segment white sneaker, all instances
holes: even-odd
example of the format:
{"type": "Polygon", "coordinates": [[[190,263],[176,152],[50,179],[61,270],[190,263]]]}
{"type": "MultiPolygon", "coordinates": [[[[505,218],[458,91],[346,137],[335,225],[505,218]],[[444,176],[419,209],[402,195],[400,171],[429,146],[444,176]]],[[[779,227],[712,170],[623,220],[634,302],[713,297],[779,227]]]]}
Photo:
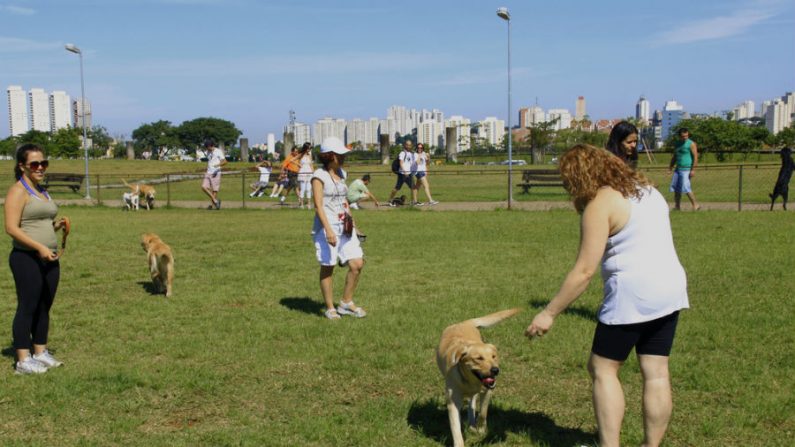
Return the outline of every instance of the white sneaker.
{"type": "Polygon", "coordinates": [[[358,204],[354,202],[349,205],[351,209],[358,209],[356,210],[360,209],[359,205],[358,204]]]}
{"type": "Polygon", "coordinates": [[[359,318],[364,318],[367,314],[362,307],[356,307],[352,301],[348,303],[342,302],[337,306],[337,313],[341,315],[350,315],[359,318]],[[351,308],[355,307],[357,308],[354,310],[351,308]]]}
{"type": "Polygon", "coordinates": [[[432,206],[438,204],[439,202],[435,200],[431,200],[428,204],[432,206]]]}
{"type": "Polygon", "coordinates": [[[35,354],[31,356],[40,363],[44,364],[48,368],[52,368],[59,367],[64,364],[58,360],[51,355],[47,349],[40,354],[35,354]]]}
{"type": "Polygon", "coordinates": [[[29,356],[23,361],[16,363],[15,374],[41,374],[47,372],[47,366],[35,359],[31,356],[29,356]]]}

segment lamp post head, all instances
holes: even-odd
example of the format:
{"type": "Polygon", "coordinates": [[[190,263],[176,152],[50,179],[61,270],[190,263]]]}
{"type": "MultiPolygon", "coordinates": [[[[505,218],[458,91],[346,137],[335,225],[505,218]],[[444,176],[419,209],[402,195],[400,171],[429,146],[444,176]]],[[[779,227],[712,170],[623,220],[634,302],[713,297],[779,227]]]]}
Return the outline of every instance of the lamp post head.
{"type": "Polygon", "coordinates": [[[510,14],[508,8],[504,7],[499,7],[496,12],[499,17],[507,21],[510,21],[510,14]]]}
{"type": "Polygon", "coordinates": [[[82,54],[81,50],[73,44],[66,44],[65,47],[66,50],[73,53],[78,54],[82,54]]]}

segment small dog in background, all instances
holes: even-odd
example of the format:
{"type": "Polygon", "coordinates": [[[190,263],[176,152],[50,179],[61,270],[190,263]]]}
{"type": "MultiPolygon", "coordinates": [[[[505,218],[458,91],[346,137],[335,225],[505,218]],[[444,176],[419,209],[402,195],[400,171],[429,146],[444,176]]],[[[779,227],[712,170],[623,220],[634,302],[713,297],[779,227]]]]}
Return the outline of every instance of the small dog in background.
{"type": "Polygon", "coordinates": [[[131,192],[127,192],[123,193],[123,202],[125,206],[124,210],[130,211],[134,210],[135,211],[139,211],[139,204],[140,200],[139,197],[139,193],[136,189],[131,192]]]}
{"type": "Polygon", "coordinates": [[[123,178],[122,181],[123,183],[132,190],[132,192],[136,193],[143,198],[143,203],[147,210],[151,210],[154,206],[156,191],[153,186],[141,183],[137,183],[132,185],[127,183],[123,178]]]}
{"type": "Polygon", "coordinates": [[[160,237],[153,233],[146,233],[142,235],[141,244],[147,256],[152,281],[158,293],[164,293],[169,298],[172,294],[172,290],[174,274],[174,256],[171,248],[160,239],[160,237]]]}
{"type": "Polygon", "coordinates": [[[496,385],[496,376],[500,373],[498,354],[495,346],[483,342],[478,328],[492,326],[520,312],[519,308],[502,311],[448,326],[443,332],[436,354],[437,365],[445,380],[445,393],[450,427],[453,437],[453,447],[463,447],[464,443],[460,418],[460,411],[465,401],[469,401],[468,410],[468,426],[481,434],[486,432],[487,424],[487,414],[492,391],[496,385]]]}

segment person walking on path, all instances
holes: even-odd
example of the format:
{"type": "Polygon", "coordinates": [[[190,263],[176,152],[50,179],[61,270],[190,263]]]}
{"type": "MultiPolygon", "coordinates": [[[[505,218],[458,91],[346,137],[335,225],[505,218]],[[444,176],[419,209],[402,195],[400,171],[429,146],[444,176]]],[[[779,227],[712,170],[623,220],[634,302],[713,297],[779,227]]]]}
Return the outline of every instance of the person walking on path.
{"type": "Polygon", "coordinates": [[[421,143],[417,143],[417,151],[415,154],[415,167],[416,165],[415,173],[416,183],[414,187],[415,190],[419,190],[421,185],[423,188],[429,205],[435,205],[440,202],[433,200],[430,191],[427,174],[428,172],[428,166],[430,162],[430,154],[424,150],[424,145],[421,143]]]}
{"type": "Polygon", "coordinates": [[[354,180],[348,188],[347,198],[350,208],[355,209],[360,209],[359,202],[369,199],[375,203],[375,206],[380,206],[379,202],[371,192],[370,192],[368,187],[371,181],[371,177],[369,174],[365,174],[359,179],[354,180]]]}
{"type": "Polygon", "coordinates": [[[202,189],[211,200],[211,204],[207,209],[213,209],[220,210],[221,206],[221,201],[218,197],[218,193],[220,189],[221,181],[221,167],[227,163],[223,150],[215,146],[215,142],[211,140],[207,140],[204,145],[206,154],[208,161],[207,169],[202,184],[202,189]]]}
{"type": "Polygon", "coordinates": [[[792,157],[792,150],[789,148],[783,148],[780,152],[782,163],[773,192],[769,196],[771,199],[770,209],[772,212],[775,201],[778,196],[782,196],[783,205],[783,209],[787,210],[788,195],[789,183],[795,169],[795,163],[792,157]]]}
{"type": "Polygon", "coordinates": [[[312,231],[317,259],[320,265],[320,287],[326,307],[325,317],[332,320],[340,319],[340,315],[350,315],[361,318],[366,316],[365,310],[354,303],[353,298],[364,263],[362,251],[352,217],[349,212],[346,196],[348,191],[345,182],[346,175],[342,168],[348,150],[340,139],[335,137],[328,137],[321,143],[320,160],[323,166],[314,172],[312,179],[313,196],[316,212],[312,231]],[[341,266],[347,265],[348,269],[342,299],[335,309],[333,295],[333,272],[337,263],[341,266]]]}
{"type": "Polygon", "coordinates": [[[564,185],[581,217],[581,235],[579,251],[574,265],[556,295],[534,318],[524,334],[529,337],[541,337],[550,330],[556,317],[584,292],[601,263],[604,292],[603,302],[597,313],[598,320],[588,366],[593,385],[593,402],[601,447],[619,447],[620,431],[625,409],[624,396],[618,373],[632,349],[636,350],[643,381],[643,407],[644,447],[658,447],[662,441],[670,419],[673,405],[668,363],[680,310],[689,307],[686,275],[675,250],[670,223],[668,206],[664,198],[643,175],[603,149],[581,144],[573,147],[560,158],[560,169],[564,185]]]}
{"type": "Polygon", "coordinates": [[[312,146],[305,143],[299,155],[299,170],[297,179],[299,186],[299,200],[298,204],[300,209],[305,205],[308,210],[312,208],[311,202],[312,196],[311,180],[314,170],[313,165],[312,146]]]}
{"type": "Polygon", "coordinates": [[[407,139],[403,143],[403,150],[398,154],[399,168],[397,174],[397,180],[394,189],[391,191],[388,202],[392,201],[397,193],[402,187],[404,184],[408,186],[411,192],[412,198],[412,205],[417,205],[417,190],[414,188],[413,173],[412,169],[415,162],[412,141],[407,139]]]}
{"type": "Polygon", "coordinates": [[[637,150],[638,140],[638,130],[636,126],[627,121],[621,121],[612,128],[606,146],[607,150],[620,158],[632,168],[636,170],[638,162],[638,154],[637,150]]]}
{"type": "Polygon", "coordinates": [[[5,231],[12,239],[13,247],[9,257],[9,263],[16,287],[17,299],[17,308],[13,323],[13,344],[17,359],[15,370],[17,374],[38,374],[63,364],[54,358],[47,349],[49,330],[50,314],[60,279],[60,266],[56,231],[69,226],[66,217],[56,221],[58,207],[41,185],[49,164],[41,148],[34,144],[24,144],[17,150],[15,171],[16,183],[9,189],[5,201],[5,231]]]}
{"type": "MultiPolygon", "coordinates": [[[[301,154],[297,147],[293,147],[290,153],[285,158],[281,165],[282,171],[287,171],[287,183],[280,197],[280,205],[286,205],[286,198],[291,191],[295,191],[297,197],[300,199],[297,188],[298,173],[300,169],[300,160],[301,154]]],[[[304,147],[311,146],[308,142],[303,145],[304,147]]]]}
{"type": "Polygon", "coordinates": [[[672,173],[672,179],[669,191],[674,192],[675,210],[681,210],[681,197],[682,193],[686,194],[691,203],[692,208],[695,212],[701,208],[697,203],[694,193],[692,192],[691,181],[695,174],[695,170],[698,164],[698,155],[697,144],[689,138],[690,134],[687,128],[682,128],[678,130],[679,140],[673,154],[669,167],[669,173],[672,173]]]}

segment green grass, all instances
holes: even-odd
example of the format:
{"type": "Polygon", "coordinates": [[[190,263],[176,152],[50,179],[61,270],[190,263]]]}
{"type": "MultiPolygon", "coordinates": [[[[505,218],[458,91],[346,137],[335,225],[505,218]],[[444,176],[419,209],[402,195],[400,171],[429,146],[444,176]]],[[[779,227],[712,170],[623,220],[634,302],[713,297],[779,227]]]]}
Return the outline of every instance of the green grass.
{"type": "MultiPolygon", "coordinates": [[[[370,312],[366,319],[324,320],[310,231],[313,214],[299,210],[164,210],[131,214],[104,208],[64,207],[61,213],[73,218],[73,234],[62,264],[62,281],[52,314],[50,347],[67,366],[38,377],[14,377],[9,347],[0,370],[0,437],[5,445],[278,446],[433,446],[450,444],[442,396],[443,382],[432,357],[442,329],[452,323],[515,305],[528,310],[483,334],[500,348],[503,369],[490,414],[490,433],[484,437],[467,436],[469,445],[544,446],[593,445],[595,426],[585,365],[602,287],[596,282],[557,322],[551,334],[531,343],[521,335],[538,307],[554,294],[577,253],[578,217],[571,211],[537,212],[360,212],[356,219],[369,237],[364,246],[367,261],[355,299],[370,312]],[[151,295],[145,258],[137,240],[144,231],[156,231],[174,248],[176,259],[175,297],[151,295]]],[[[688,275],[691,309],[683,313],[671,361],[675,407],[666,445],[790,446],[795,432],[794,309],[791,300],[795,224],[788,213],[705,212],[672,214],[674,237],[688,275]]],[[[621,444],[638,445],[642,441],[638,363],[632,358],[621,372],[628,403],[621,444]]],[[[7,328],[6,348],[16,304],[11,274],[3,263],[0,284],[0,327],[7,328]]],[[[344,271],[335,273],[335,289],[341,294],[344,271]]]]}
{"type": "MultiPolygon", "coordinates": [[[[199,176],[195,179],[172,181],[168,187],[164,184],[158,185],[158,202],[165,203],[170,195],[171,200],[206,200],[200,186],[205,164],[193,162],[168,162],[137,160],[91,160],[90,165],[92,198],[120,200],[122,192],[127,190],[121,183],[121,179],[134,180],[161,179],[167,175],[191,174],[199,176]],[[97,191],[97,183],[104,186],[97,191]]],[[[432,167],[429,180],[434,198],[441,201],[507,201],[507,172],[505,166],[468,166],[451,164],[432,167]]],[[[736,164],[722,164],[715,163],[701,165],[693,182],[693,187],[699,202],[737,202],[740,188],[739,169],[736,164]]],[[[767,203],[778,173],[779,164],[754,160],[747,160],[743,168],[742,203],[767,203]]],[[[374,177],[370,187],[378,199],[386,200],[396,181],[388,166],[353,164],[348,167],[351,180],[369,172],[374,177]]],[[[534,188],[530,194],[522,194],[517,184],[521,182],[522,169],[551,168],[551,164],[535,166],[516,166],[513,172],[514,199],[520,201],[567,201],[568,197],[562,187],[534,188]]],[[[258,173],[247,172],[243,174],[224,174],[220,193],[222,200],[233,201],[248,200],[249,185],[258,179],[258,173]]],[[[667,173],[667,160],[659,154],[654,165],[641,160],[641,168],[659,187],[670,201],[674,195],[667,192],[671,177],[667,173]]],[[[53,160],[52,172],[85,172],[82,160],[53,160]]],[[[0,172],[9,174],[0,176],[1,194],[12,182],[12,161],[0,161],[0,172]]],[[[73,194],[68,188],[58,187],[50,190],[57,199],[79,199],[86,194],[82,191],[73,194]]],[[[253,163],[230,163],[227,168],[236,171],[251,168],[253,163]]],[[[404,187],[401,193],[411,197],[408,189],[404,187]]],[[[421,190],[419,199],[424,200],[424,194],[421,190]]]]}

